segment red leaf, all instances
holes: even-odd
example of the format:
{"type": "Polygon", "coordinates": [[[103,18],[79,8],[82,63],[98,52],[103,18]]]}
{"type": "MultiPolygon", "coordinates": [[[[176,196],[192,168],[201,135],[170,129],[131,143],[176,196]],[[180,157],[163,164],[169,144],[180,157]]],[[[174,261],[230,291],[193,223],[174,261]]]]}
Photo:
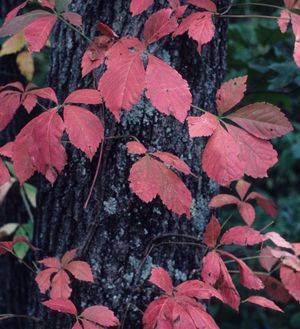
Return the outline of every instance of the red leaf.
{"type": "Polygon", "coordinates": [[[221,88],[217,91],[216,100],[218,112],[221,115],[225,113],[231,109],[241,101],[244,97],[244,96],[246,89],[246,84],[248,76],[243,76],[232,79],[222,84],[221,88]]]}
{"type": "Polygon", "coordinates": [[[268,299],[261,296],[252,296],[245,300],[245,302],[249,302],[260,306],[266,308],[272,309],[281,312],[283,312],[284,311],[275,304],[275,303],[268,299]]]}
{"type": "Polygon", "coordinates": [[[235,188],[241,200],[245,200],[244,199],[248,192],[251,186],[251,184],[242,179],[238,181],[235,188]]]}
{"type": "Polygon", "coordinates": [[[144,146],[144,145],[139,142],[135,141],[132,141],[127,143],[128,152],[132,154],[142,155],[146,153],[148,151],[144,146]]]}
{"type": "Polygon", "coordinates": [[[65,125],[70,141],[73,145],[81,150],[92,160],[100,144],[103,140],[104,136],[104,128],[101,121],[97,116],[88,110],[82,108],[77,106],[68,105],[64,107],[64,121],[65,125]]]}
{"type": "Polygon", "coordinates": [[[247,200],[255,199],[258,205],[262,208],[264,212],[271,216],[272,218],[276,218],[278,213],[277,205],[270,199],[266,197],[261,194],[256,192],[251,192],[253,193],[250,193],[246,200],[249,201],[247,200]]]}
{"type": "Polygon", "coordinates": [[[265,139],[269,139],[282,136],[292,131],[293,127],[285,116],[278,107],[268,103],[255,103],[244,107],[226,117],[231,120],[240,126],[251,134],[258,138],[265,139]]]}
{"type": "Polygon", "coordinates": [[[172,8],[173,9],[175,9],[180,6],[180,0],[168,0],[170,5],[172,8]]]}
{"type": "Polygon", "coordinates": [[[257,138],[251,135],[245,131],[232,125],[226,125],[229,135],[234,139],[236,143],[239,147],[239,159],[245,166],[244,173],[254,178],[259,178],[268,177],[267,170],[277,163],[278,159],[277,156],[277,152],[273,148],[272,144],[268,141],[257,138]]]}
{"type": "Polygon", "coordinates": [[[282,33],[285,33],[287,30],[288,26],[290,22],[291,16],[289,11],[287,10],[282,10],[280,13],[280,17],[277,21],[280,29],[282,33]]]}
{"type": "Polygon", "coordinates": [[[99,21],[97,21],[97,26],[100,32],[104,35],[110,38],[119,38],[119,36],[115,33],[116,32],[111,29],[113,28],[111,28],[106,24],[99,21]]]}
{"type": "MultiPolygon", "coordinates": [[[[34,88],[28,89],[28,87],[26,88],[25,95],[28,94],[32,94],[38,97],[39,97],[50,100],[57,104],[58,102],[57,97],[54,90],[51,88],[39,88],[37,89],[35,85],[34,88]]],[[[30,86],[29,84],[28,86],[30,86]]]]}
{"type": "Polygon", "coordinates": [[[11,10],[6,16],[5,20],[4,25],[6,24],[14,18],[15,18],[19,11],[24,8],[27,4],[29,0],[27,0],[25,1],[16,7],[11,10]]]}
{"type": "Polygon", "coordinates": [[[73,274],[75,278],[81,281],[90,282],[94,282],[93,275],[89,264],[83,261],[73,261],[69,263],[64,267],[64,268],[73,274]]]}
{"type": "Polygon", "coordinates": [[[188,0],[188,3],[198,7],[202,9],[208,10],[209,11],[216,12],[217,10],[216,6],[213,1],[209,0],[188,0]]]}
{"type": "MultiPolygon", "coordinates": [[[[30,145],[26,145],[28,150],[22,150],[24,153],[28,151],[32,165],[52,183],[56,180],[57,174],[62,171],[66,163],[66,154],[64,148],[61,143],[61,140],[64,128],[64,123],[56,111],[55,109],[45,112],[30,122],[21,132],[18,136],[16,142],[17,143],[20,134],[20,138],[24,137],[31,140],[30,145]],[[31,129],[31,136],[28,135],[31,129]]],[[[15,154],[15,149],[13,147],[14,157],[19,156],[15,154]]],[[[17,174],[19,178],[18,172],[17,174]]]]}
{"type": "Polygon", "coordinates": [[[167,271],[160,267],[158,267],[153,269],[152,268],[150,279],[149,277],[149,282],[150,282],[158,287],[163,290],[166,294],[171,296],[173,291],[173,288],[172,281],[167,271]]]}
{"type": "Polygon", "coordinates": [[[12,152],[13,142],[9,142],[7,143],[1,147],[0,148],[0,155],[5,156],[11,158],[12,156],[12,152]]]}
{"type": "Polygon", "coordinates": [[[5,163],[4,163],[1,158],[0,161],[0,186],[1,186],[10,181],[11,177],[10,178],[10,174],[7,168],[6,167],[5,163]]]}
{"type": "MultiPolygon", "coordinates": [[[[92,322],[85,320],[81,320],[82,326],[83,324],[83,329],[102,329],[103,327],[96,324],[92,322]]],[[[81,329],[81,327],[79,328],[81,329]]]]}
{"type": "Polygon", "coordinates": [[[52,310],[57,311],[63,313],[71,314],[73,315],[77,315],[77,312],[76,307],[70,300],[62,298],[58,298],[60,299],[51,299],[41,303],[45,306],[51,309],[52,310]]]}
{"type": "Polygon", "coordinates": [[[277,246],[283,248],[293,249],[293,248],[292,244],[287,241],[276,232],[269,232],[265,234],[265,240],[270,240],[277,246]]]}
{"type": "Polygon", "coordinates": [[[131,0],[130,9],[131,12],[133,16],[135,16],[141,13],[146,10],[153,4],[154,0],[131,0]]]}
{"type": "Polygon", "coordinates": [[[239,147],[235,141],[227,131],[219,125],[213,135],[209,140],[203,153],[202,162],[204,170],[208,176],[217,182],[221,185],[226,185],[233,181],[240,179],[243,176],[245,164],[240,160],[239,155],[240,152],[239,147]]]}
{"type": "Polygon", "coordinates": [[[299,256],[300,254],[300,243],[292,243],[293,249],[296,255],[299,256]]]}
{"type": "Polygon", "coordinates": [[[268,275],[258,275],[262,281],[265,287],[265,290],[271,299],[278,302],[287,303],[290,299],[291,298],[287,290],[286,290],[281,282],[275,278],[268,275]]]}
{"type": "MultiPolygon", "coordinates": [[[[196,328],[200,328],[199,329],[203,328],[212,329],[219,329],[218,325],[217,325],[212,317],[206,312],[200,308],[199,307],[195,307],[191,305],[188,305],[188,312],[192,319],[195,324],[196,328]]],[[[183,327],[181,328],[191,328],[189,327],[181,326],[183,327]]]]}
{"type": "Polygon", "coordinates": [[[111,326],[115,326],[119,325],[119,321],[116,317],[113,312],[106,307],[104,306],[99,305],[95,306],[89,307],[82,312],[80,316],[101,326],[105,326],[106,327],[111,326]]]}
{"type": "Polygon", "coordinates": [[[250,289],[260,290],[264,288],[264,286],[260,278],[253,273],[252,271],[245,262],[238,258],[233,255],[232,254],[222,250],[219,250],[219,253],[224,256],[232,259],[238,264],[240,273],[240,283],[247,288],[250,289]]]}
{"type": "Polygon", "coordinates": [[[213,197],[209,204],[209,207],[216,208],[222,207],[227,205],[238,204],[240,203],[240,201],[237,197],[227,194],[220,194],[213,197]]]}
{"type": "Polygon", "coordinates": [[[276,258],[281,260],[282,264],[286,265],[286,266],[290,267],[295,270],[295,271],[300,272],[300,260],[295,255],[285,251],[283,251],[277,248],[269,248],[270,251],[273,257],[274,256],[276,258]]]}
{"type": "Polygon", "coordinates": [[[215,297],[222,301],[223,299],[220,293],[208,283],[202,282],[198,280],[191,280],[184,282],[176,287],[176,295],[177,297],[181,295],[190,297],[198,299],[210,299],[213,297],[215,297]]]}
{"type": "Polygon", "coordinates": [[[219,262],[220,266],[221,276],[222,278],[218,288],[223,298],[223,301],[235,310],[238,311],[239,309],[240,301],[240,297],[238,291],[237,291],[235,286],[227,269],[225,264],[221,258],[219,262]]]}
{"type": "Polygon", "coordinates": [[[246,226],[237,226],[230,229],[223,234],[220,244],[225,245],[233,244],[241,246],[250,246],[261,243],[264,241],[264,236],[258,231],[246,226]]]}
{"type": "Polygon", "coordinates": [[[52,10],[55,8],[55,5],[51,3],[47,0],[41,0],[40,2],[41,6],[47,7],[48,8],[52,10]]]}
{"type": "Polygon", "coordinates": [[[82,327],[78,321],[75,321],[77,322],[73,325],[72,329],[82,329],[82,327]]]}
{"type": "Polygon", "coordinates": [[[248,226],[252,226],[252,225],[254,222],[256,215],[255,210],[252,205],[246,202],[240,202],[238,205],[238,209],[243,219],[246,223],[248,226]]]}
{"type": "Polygon", "coordinates": [[[222,262],[222,260],[216,251],[211,251],[203,258],[202,265],[201,277],[202,277],[204,281],[212,285],[216,283],[219,278],[221,274],[220,262],[222,262]]]}
{"type": "Polygon", "coordinates": [[[182,160],[175,155],[167,152],[156,152],[152,153],[152,155],[158,158],[162,161],[178,170],[179,171],[187,175],[191,174],[191,171],[188,165],[182,160]]]}
{"type": "Polygon", "coordinates": [[[206,112],[206,113],[199,117],[195,117],[189,116],[187,119],[188,122],[189,132],[190,137],[201,137],[206,136],[204,137],[211,136],[214,132],[219,124],[218,118],[214,115],[208,112],[206,112]]]}
{"type": "Polygon", "coordinates": [[[132,166],[129,179],[132,191],[136,194],[145,202],[151,202],[158,194],[162,201],[167,208],[179,215],[185,214],[190,219],[190,210],[192,203],[192,197],[190,192],[181,180],[175,173],[160,162],[147,155],[138,161],[132,166]]]}
{"type": "Polygon", "coordinates": [[[71,24],[80,28],[82,28],[83,23],[82,22],[82,16],[77,13],[73,12],[66,12],[61,14],[65,19],[71,23],[71,24]]]}
{"type": "Polygon", "coordinates": [[[49,38],[51,32],[55,24],[56,24],[57,18],[58,17],[50,15],[48,16],[42,17],[36,20],[26,27],[23,32],[25,38],[28,43],[29,51],[32,52],[39,52],[46,44],[49,38]]]}
{"type": "Polygon", "coordinates": [[[90,89],[81,89],[73,92],[65,99],[64,104],[71,103],[76,103],[96,105],[102,103],[102,99],[101,94],[98,90],[90,89]]]}
{"type": "Polygon", "coordinates": [[[281,266],[280,271],[280,277],[282,282],[287,290],[288,290],[289,294],[299,302],[300,302],[300,272],[295,272],[293,269],[286,266],[281,266]]]}
{"type": "Polygon", "coordinates": [[[13,35],[18,33],[25,29],[26,27],[35,21],[41,18],[50,16],[48,11],[40,10],[33,10],[28,13],[14,18],[8,22],[5,25],[4,24],[0,30],[0,37],[3,37],[13,35]]]}
{"type": "Polygon", "coordinates": [[[39,261],[40,264],[42,264],[47,267],[50,267],[59,269],[61,267],[61,263],[60,260],[55,257],[50,257],[52,258],[46,258],[42,260],[39,261]]]}
{"type": "Polygon", "coordinates": [[[190,108],[192,97],[187,83],[177,71],[161,60],[154,56],[149,54],[149,60],[146,75],[146,89],[147,87],[146,95],[150,100],[154,107],[158,109],[162,113],[168,115],[172,115],[178,120],[183,123],[190,108]]]}
{"type": "Polygon", "coordinates": [[[201,55],[201,49],[203,45],[209,43],[213,39],[215,32],[215,27],[212,18],[212,13],[206,12],[199,12],[190,15],[182,22],[176,30],[173,35],[175,37],[183,34],[186,32],[188,32],[189,37],[195,40],[198,44],[198,51],[201,55]]]}
{"type": "Polygon", "coordinates": [[[180,6],[175,9],[175,15],[177,19],[178,17],[178,19],[183,17],[188,7],[187,5],[182,5],[184,6],[180,6]]]}
{"type": "Polygon", "coordinates": [[[61,270],[55,274],[51,283],[51,288],[50,295],[51,299],[60,299],[62,298],[67,299],[70,297],[72,290],[69,286],[71,282],[69,277],[67,273],[63,270],[61,270]]]}
{"type": "Polygon", "coordinates": [[[97,68],[102,64],[104,63],[106,53],[113,44],[111,37],[104,36],[100,36],[95,38],[83,55],[81,64],[82,70],[82,75],[83,77],[89,73],[93,70],[97,68]]]}
{"type": "MultiPolygon", "coordinates": [[[[145,87],[145,77],[146,75],[142,58],[142,54],[141,51],[137,51],[133,52],[128,49],[125,50],[127,51],[118,56],[114,56],[110,59],[111,63],[108,67],[108,69],[100,79],[99,88],[105,100],[106,105],[118,121],[120,120],[120,112],[122,109],[129,110],[138,102],[145,87]]],[[[124,52],[124,47],[122,47],[122,48],[124,52]]]]}
{"type": "Polygon", "coordinates": [[[270,272],[270,271],[274,265],[278,262],[278,259],[273,256],[271,252],[270,247],[268,247],[261,249],[261,250],[259,258],[260,265],[267,271],[270,272]]]}
{"type": "Polygon", "coordinates": [[[299,42],[300,36],[300,15],[294,14],[292,12],[291,16],[292,20],[292,24],[293,32],[295,36],[295,43],[294,52],[293,56],[296,64],[297,64],[298,67],[300,67],[300,40],[299,42]]]}
{"type": "Polygon", "coordinates": [[[35,280],[38,286],[41,293],[44,294],[50,289],[51,283],[50,279],[52,274],[57,272],[58,270],[54,268],[49,268],[47,269],[42,271],[37,274],[35,280]]]}
{"type": "Polygon", "coordinates": [[[212,216],[207,226],[203,237],[203,241],[208,247],[215,248],[217,243],[218,237],[220,236],[221,230],[221,226],[218,220],[215,216],[212,216]]]}
{"type": "Polygon", "coordinates": [[[174,32],[178,25],[177,22],[176,17],[172,15],[173,10],[169,9],[161,9],[150,16],[146,22],[144,26],[144,34],[145,44],[148,45],[157,41],[165,36],[174,32]]]}
{"type": "Polygon", "coordinates": [[[63,256],[61,260],[62,265],[64,266],[71,262],[76,257],[77,249],[73,249],[71,250],[66,252],[63,256]]]}
{"type": "Polygon", "coordinates": [[[16,112],[20,106],[20,92],[4,91],[0,93],[0,131],[4,130],[10,122],[14,116],[16,112]]]}

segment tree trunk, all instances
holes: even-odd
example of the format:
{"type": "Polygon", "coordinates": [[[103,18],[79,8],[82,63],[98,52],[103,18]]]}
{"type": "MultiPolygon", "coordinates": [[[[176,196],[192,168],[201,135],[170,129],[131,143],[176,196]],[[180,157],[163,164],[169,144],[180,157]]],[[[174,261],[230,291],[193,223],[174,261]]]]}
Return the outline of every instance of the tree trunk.
{"type": "MultiPolygon", "coordinates": [[[[207,204],[218,188],[201,170],[201,153],[205,144],[206,139],[189,140],[186,126],[171,118],[158,113],[145,98],[131,111],[124,114],[120,125],[115,124],[109,112],[105,109],[106,136],[135,136],[150,149],[168,151],[178,155],[187,161],[198,178],[192,177],[185,180],[193,195],[194,201],[191,221],[173,214],[164,207],[159,199],[149,204],[145,204],[130,191],[128,181],[129,171],[134,159],[127,154],[126,145],[127,139],[107,139],[104,145],[100,171],[88,208],[83,208],[90,189],[98,160],[97,156],[91,164],[80,151],[68,146],[69,163],[52,188],[43,178],[39,186],[37,217],[34,242],[43,252],[37,256],[62,256],[63,252],[77,247],[79,256],[91,264],[95,280],[95,284],[73,283],[72,299],[79,308],[99,304],[103,304],[113,309],[123,322],[123,328],[141,328],[141,314],[132,306],[126,314],[126,309],[132,304],[143,310],[153,296],[153,289],[145,284],[153,265],[159,265],[170,271],[176,283],[189,277],[192,270],[199,268],[201,261],[201,248],[171,243],[162,245],[161,242],[192,241],[182,235],[189,235],[200,239],[210,214],[207,204]],[[153,243],[160,245],[153,249],[150,254],[146,252],[153,243]]],[[[216,36],[210,44],[204,47],[201,58],[196,51],[196,44],[184,37],[163,44],[155,53],[160,57],[170,62],[188,81],[193,95],[193,103],[211,111],[215,110],[215,92],[223,80],[226,66],[226,21],[216,21],[216,36]]],[[[80,66],[82,55],[87,46],[86,42],[67,27],[60,24],[54,32],[50,80],[50,84],[57,92],[61,101],[69,92],[84,86],[92,88],[94,84],[91,77],[82,81],[80,66]]],[[[86,34],[93,35],[95,31],[95,23],[97,19],[111,26],[120,35],[140,36],[147,15],[141,15],[133,19],[129,12],[129,0],[74,0],[72,7],[83,16],[86,34]]],[[[71,323],[67,317],[46,309],[39,303],[41,299],[35,286],[30,294],[30,315],[41,318],[42,322],[37,326],[32,322],[28,328],[69,328],[71,323]]],[[[167,1],[158,0],[152,10],[154,11],[167,1]]],[[[218,5],[226,6],[227,0],[218,1],[218,5]]],[[[101,109],[94,109],[98,114],[101,109]]]]}

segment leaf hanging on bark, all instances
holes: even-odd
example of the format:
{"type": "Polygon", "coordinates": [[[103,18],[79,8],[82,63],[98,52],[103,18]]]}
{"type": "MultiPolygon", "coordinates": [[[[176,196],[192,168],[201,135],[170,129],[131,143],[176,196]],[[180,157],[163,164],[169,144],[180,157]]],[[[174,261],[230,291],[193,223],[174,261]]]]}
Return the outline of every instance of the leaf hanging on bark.
{"type": "Polygon", "coordinates": [[[154,2],[154,0],[131,0],[130,9],[131,12],[133,16],[134,16],[138,15],[149,8],[154,2]]]}

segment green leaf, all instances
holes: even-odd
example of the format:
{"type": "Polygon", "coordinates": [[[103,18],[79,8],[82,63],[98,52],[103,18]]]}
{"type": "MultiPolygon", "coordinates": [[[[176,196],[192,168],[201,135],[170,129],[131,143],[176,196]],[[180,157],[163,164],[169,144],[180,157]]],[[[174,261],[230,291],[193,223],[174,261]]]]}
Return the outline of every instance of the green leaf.
{"type": "MultiPolygon", "coordinates": [[[[26,238],[27,240],[31,241],[33,237],[33,224],[31,223],[21,224],[20,226],[17,230],[14,236],[14,239],[19,237],[22,236],[26,238]]],[[[29,250],[29,246],[21,242],[19,243],[17,243],[13,248],[13,250],[18,257],[18,258],[23,259],[24,259],[26,255],[29,250]]]]}
{"type": "Polygon", "coordinates": [[[37,188],[32,185],[28,183],[24,183],[23,187],[26,195],[31,205],[35,208],[36,206],[36,202],[37,188]]]}

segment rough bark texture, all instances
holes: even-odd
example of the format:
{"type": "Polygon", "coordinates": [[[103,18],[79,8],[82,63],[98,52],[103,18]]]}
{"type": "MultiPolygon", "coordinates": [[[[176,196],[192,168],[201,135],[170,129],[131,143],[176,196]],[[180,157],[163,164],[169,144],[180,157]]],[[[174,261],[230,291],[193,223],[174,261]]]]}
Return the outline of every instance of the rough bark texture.
{"type": "MultiPolygon", "coordinates": [[[[0,314],[27,314],[26,306],[27,294],[27,284],[30,279],[28,271],[15,259],[10,255],[0,256],[0,280],[1,284],[0,303],[0,314]]],[[[10,222],[23,223],[27,221],[28,217],[27,213],[22,201],[18,184],[14,184],[4,202],[0,206],[0,226],[10,222]]],[[[10,82],[18,81],[25,82],[16,64],[16,55],[9,55],[0,58],[0,86],[4,85],[10,82]]],[[[25,111],[20,110],[18,114],[8,127],[0,134],[0,146],[9,141],[13,140],[15,135],[20,129],[25,122],[25,111]]],[[[0,19],[2,20],[11,9],[23,2],[22,0],[4,0],[0,6],[0,19]]],[[[0,328],[4,327],[8,329],[21,328],[25,321],[18,319],[8,320],[0,324],[0,328]]]]}
{"type": "MultiPolygon", "coordinates": [[[[101,168],[88,208],[83,207],[91,185],[98,158],[91,163],[78,151],[68,147],[69,163],[52,188],[43,178],[39,186],[39,191],[34,243],[43,251],[37,257],[52,256],[61,256],[64,252],[73,248],[78,248],[80,256],[91,264],[96,284],[73,284],[73,300],[79,308],[101,303],[113,309],[120,319],[124,319],[123,328],[141,328],[141,313],[131,308],[125,319],[124,315],[129,304],[134,304],[143,310],[153,296],[153,288],[144,284],[152,266],[159,265],[169,270],[176,282],[187,279],[192,269],[199,268],[201,260],[201,248],[171,244],[162,244],[153,249],[150,255],[145,254],[147,248],[153,243],[172,241],[190,241],[184,237],[168,238],[164,235],[191,235],[200,238],[210,215],[207,204],[218,188],[202,173],[200,160],[205,140],[191,141],[188,137],[186,126],[179,123],[174,119],[159,114],[144,98],[132,111],[125,114],[120,125],[115,125],[109,112],[105,110],[101,115],[105,117],[107,136],[135,135],[150,149],[169,151],[179,155],[191,165],[193,171],[199,178],[189,178],[185,180],[193,194],[194,202],[191,221],[174,215],[165,208],[159,199],[149,204],[144,203],[131,193],[128,182],[129,169],[135,159],[126,152],[126,138],[114,140],[110,139],[105,143],[101,168]]],[[[202,57],[197,56],[195,43],[184,37],[163,44],[155,54],[171,63],[188,81],[193,94],[193,103],[214,111],[215,92],[223,80],[226,66],[226,21],[215,22],[217,27],[216,37],[208,46],[204,47],[202,57]]],[[[61,100],[71,91],[83,86],[93,86],[92,76],[83,82],[81,78],[80,65],[82,54],[87,46],[86,42],[65,26],[59,25],[54,32],[50,80],[50,85],[56,89],[61,100]]],[[[72,8],[81,13],[84,19],[85,31],[89,36],[95,33],[95,21],[98,19],[112,26],[119,35],[140,35],[147,14],[132,18],[129,12],[129,0],[74,0],[72,8]]],[[[35,286],[30,293],[30,315],[41,318],[41,323],[28,322],[23,328],[70,328],[71,321],[68,317],[47,310],[38,303],[44,298],[39,296],[35,286]]],[[[167,3],[164,1],[156,1],[153,11],[167,3]]],[[[226,5],[226,1],[218,1],[220,5],[226,5]]],[[[101,113],[101,109],[94,108],[96,112],[101,113]]]]}

